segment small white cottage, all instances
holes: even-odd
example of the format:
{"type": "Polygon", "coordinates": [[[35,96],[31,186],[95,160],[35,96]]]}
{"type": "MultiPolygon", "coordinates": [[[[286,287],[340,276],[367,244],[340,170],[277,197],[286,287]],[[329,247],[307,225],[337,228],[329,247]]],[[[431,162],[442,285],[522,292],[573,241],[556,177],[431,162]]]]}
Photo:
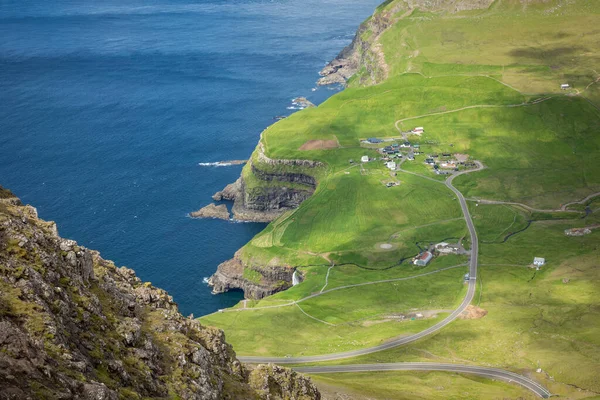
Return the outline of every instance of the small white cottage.
{"type": "Polygon", "coordinates": [[[535,265],[537,267],[543,266],[545,263],[545,258],[535,257],[534,258],[533,265],[535,265]]]}

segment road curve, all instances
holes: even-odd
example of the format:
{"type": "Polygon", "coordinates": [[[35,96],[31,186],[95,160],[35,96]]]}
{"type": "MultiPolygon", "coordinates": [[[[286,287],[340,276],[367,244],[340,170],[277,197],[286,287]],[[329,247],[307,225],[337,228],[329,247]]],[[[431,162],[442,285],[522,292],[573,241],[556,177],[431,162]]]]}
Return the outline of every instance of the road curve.
{"type": "Polygon", "coordinates": [[[517,384],[533,392],[540,397],[547,398],[552,395],[545,387],[533,380],[524,376],[505,370],[493,368],[468,365],[435,363],[404,362],[404,363],[364,364],[329,366],[303,367],[293,368],[298,372],[310,374],[331,373],[358,372],[389,371],[440,371],[471,374],[517,384]]]}
{"type": "Polygon", "coordinates": [[[476,288],[476,280],[478,257],[478,237],[471,218],[465,198],[452,184],[453,179],[457,176],[467,173],[478,171],[484,168],[482,164],[477,161],[477,168],[472,170],[462,171],[452,175],[446,179],[445,185],[455,193],[459,201],[471,238],[470,277],[468,285],[467,293],[458,308],[454,310],[451,314],[441,321],[430,327],[420,332],[408,336],[398,337],[376,346],[355,350],[337,353],[310,356],[290,357],[239,356],[239,360],[246,363],[266,363],[289,364],[330,361],[359,356],[390,349],[410,343],[420,339],[438,331],[456,319],[467,307],[471,302],[475,294],[476,288]]]}

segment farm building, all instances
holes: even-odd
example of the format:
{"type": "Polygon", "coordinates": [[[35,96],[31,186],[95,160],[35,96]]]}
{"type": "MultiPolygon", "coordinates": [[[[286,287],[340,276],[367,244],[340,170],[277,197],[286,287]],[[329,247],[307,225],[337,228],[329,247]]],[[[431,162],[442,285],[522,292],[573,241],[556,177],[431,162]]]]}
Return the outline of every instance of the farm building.
{"type": "Polygon", "coordinates": [[[450,244],[446,242],[442,242],[435,245],[435,250],[439,252],[441,254],[458,254],[460,249],[458,245],[456,244],[450,244]]]}
{"type": "Polygon", "coordinates": [[[415,127],[412,131],[413,133],[418,134],[422,134],[424,132],[424,128],[422,127],[415,127]]]}
{"type": "Polygon", "coordinates": [[[545,263],[545,258],[538,257],[534,257],[533,265],[537,266],[538,267],[543,266],[545,263]]]}
{"type": "Polygon", "coordinates": [[[566,90],[570,88],[570,85],[565,83],[566,84],[561,84],[561,88],[562,90],[566,90]]]}
{"type": "Polygon", "coordinates": [[[387,168],[389,168],[391,170],[395,170],[396,168],[396,162],[392,161],[390,161],[386,163],[387,168]]]}
{"type": "Polygon", "coordinates": [[[361,158],[361,162],[366,163],[364,162],[369,162],[369,157],[365,155],[366,156],[362,156],[361,158]]]}
{"type": "Polygon", "coordinates": [[[425,266],[430,262],[433,257],[432,253],[428,251],[426,251],[422,253],[414,260],[413,264],[419,266],[425,266]]]}
{"type": "Polygon", "coordinates": [[[383,140],[376,138],[369,138],[366,140],[368,143],[375,144],[383,142],[383,140]]]}

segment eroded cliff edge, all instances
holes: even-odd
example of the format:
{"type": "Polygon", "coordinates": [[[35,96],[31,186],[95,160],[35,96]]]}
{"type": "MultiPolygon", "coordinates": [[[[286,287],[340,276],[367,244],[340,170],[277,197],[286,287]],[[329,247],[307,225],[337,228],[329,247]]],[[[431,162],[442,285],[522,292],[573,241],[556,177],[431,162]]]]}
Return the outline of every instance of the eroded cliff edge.
{"type": "Polygon", "coordinates": [[[293,159],[272,159],[265,155],[263,143],[259,143],[251,158],[245,167],[240,178],[235,182],[226,186],[222,191],[216,193],[212,198],[217,201],[224,200],[235,201],[232,210],[234,219],[239,221],[262,222],[271,222],[287,211],[297,208],[300,204],[314,193],[318,182],[316,176],[324,164],[316,161],[293,159]]]}
{"type": "Polygon", "coordinates": [[[290,370],[274,366],[261,366],[251,369],[241,364],[220,330],[203,326],[194,319],[184,318],[168,293],[140,280],[131,269],[116,266],[100,257],[99,253],[80,246],[74,241],[60,238],[54,223],[40,220],[34,207],[24,206],[9,191],[0,188],[0,399],[92,399],[103,400],[157,398],[210,399],[320,399],[320,394],[310,380],[290,370]]]}

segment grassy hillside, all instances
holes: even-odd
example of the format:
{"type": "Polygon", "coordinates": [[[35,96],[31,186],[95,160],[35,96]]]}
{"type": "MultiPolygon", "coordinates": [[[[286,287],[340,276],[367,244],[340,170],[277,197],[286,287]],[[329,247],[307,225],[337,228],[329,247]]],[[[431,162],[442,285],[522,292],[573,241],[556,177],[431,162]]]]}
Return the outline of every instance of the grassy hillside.
{"type": "MultiPolygon", "coordinates": [[[[376,33],[368,29],[361,34],[386,61],[377,75],[365,66],[350,80],[348,88],[315,108],[303,110],[267,128],[261,139],[268,157],[276,159],[305,159],[322,161],[326,166],[315,173],[319,183],[312,197],[271,224],[242,249],[242,258],[249,263],[298,266],[305,281],[285,292],[235,307],[252,309],[214,314],[202,318],[204,323],[221,327],[240,355],[311,355],[360,348],[433,325],[458,303],[464,293],[463,278],[467,256],[439,256],[427,267],[417,268],[409,262],[423,247],[443,241],[461,242],[469,249],[468,234],[456,197],[424,161],[431,154],[463,154],[486,165],[484,170],[456,177],[454,184],[468,199],[480,242],[480,283],[477,304],[490,312],[482,319],[456,321],[437,335],[407,347],[344,362],[431,360],[470,362],[528,373],[565,397],[578,398],[600,392],[597,382],[600,315],[597,279],[599,229],[584,237],[565,237],[564,229],[600,224],[600,196],[561,211],[562,206],[600,191],[600,70],[600,31],[596,27],[600,11],[600,2],[577,0],[522,1],[513,0],[445,2],[439,7],[428,5],[440,3],[391,0],[380,6],[370,22],[391,21],[390,26],[376,33]],[[403,161],[400,171],[390,172],[381,160],[359,163],[361,156],[379,157],[375,146],[361,141],[372,136],[400,144],[406,139],[421,146],[413,161],[403,161]],[[338,148],[300,151],[300,147],[310,140],[336,140],[338,148]],[[527,268],[535,256],[547,257],[548,263],[540,272],[527,268]],[[365,86],[365,74],[382,77],[376,85],[365,86]],[[505,201],[519,204],[486,205],[475,200],[505,201]],[[421,137],[406,133],[416,126],[426,127],[421,137]],[[411,313],[426,313],[425,317],[412,320],[411,313]],[[456,11],[457,3],[473,8],[456,11]],[[561,83],[570,83],[570,90],[560,90],[561,83]],[[407,3],[423,5],[409,10],[407,3]],[[396,278],[395,282],[373,283],[396,278]],[[545,372],[534,375],[538,366],[545,372]]],[[[482,384],[465,396],[470,380],[457,376],[438,394],[417,388],[439,374],[389,373],[404,377],[402,383],[383,385],[383,374],[359,374],[365,388],[356,388],[352,375],[338,375],[320,378],[325,385],[342,386],[357,395],[368,393],[385,398],[401,390],[413,393],[406,398],[459,398],[500,397],[501,387],[482,384]]],[[[510,397],[528,396],[517,389],[510,397]]],[[[250,185],[262,185],[249,176],[250,185]]]]}

